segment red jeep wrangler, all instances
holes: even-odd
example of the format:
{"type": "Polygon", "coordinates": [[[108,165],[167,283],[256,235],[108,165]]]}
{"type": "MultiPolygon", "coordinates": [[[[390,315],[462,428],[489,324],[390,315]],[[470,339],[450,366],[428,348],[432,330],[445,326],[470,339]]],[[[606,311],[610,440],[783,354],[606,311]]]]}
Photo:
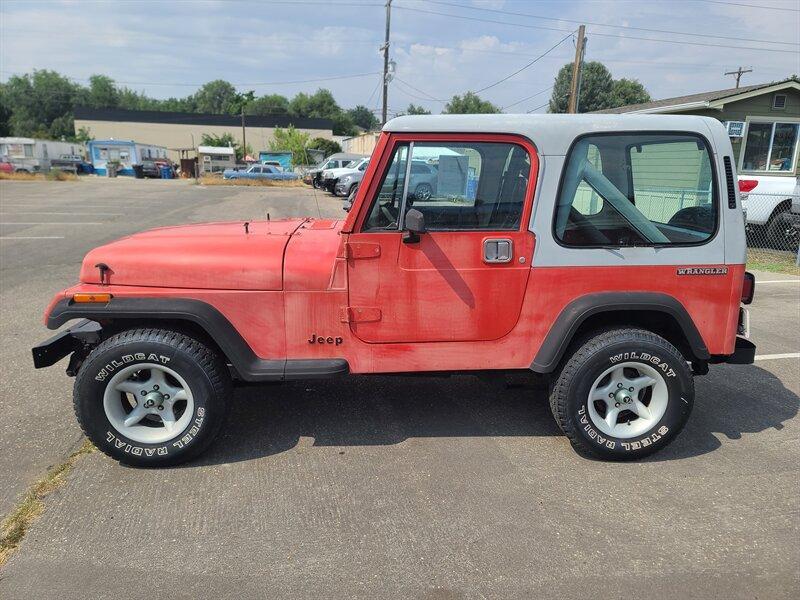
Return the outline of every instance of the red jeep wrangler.
{"type": "Polygon", "coordinates": [[[344,220],[311,219],[203,224],[158,228],[93,249],[84,260],[78,284],[57,294],[46,311],[45,324],[53,330],[74,319],[84,319],[32,350],[36,367],[46,367],[71,354],[67,374],[76,376],[73,404],[81,427],[96,446],[119,461],[135,465],[167,465],[187,460],[207,448],[223,424],[232,381],[264,382],[370,373],[531,371],[549,377],[551,407],[557,423],[579,451],[610,459],[635,459],[664,447],[682,430],[694,402],[693,374],[706,374],[709,363],[752,363],[756,347],[748,341],[747,303],[753,298],[754,278],[745,271],[745,233],[729,140],[723,125],[711,118],[686,116],[504,115],[399,117],[386,125],[350,211],[344,220]]]}

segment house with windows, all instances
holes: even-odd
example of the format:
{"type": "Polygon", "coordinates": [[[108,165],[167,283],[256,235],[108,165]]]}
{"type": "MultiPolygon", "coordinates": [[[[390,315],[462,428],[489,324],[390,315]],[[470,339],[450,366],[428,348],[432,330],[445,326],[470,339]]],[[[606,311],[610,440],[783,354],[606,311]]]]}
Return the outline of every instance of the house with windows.
{"type": "Polygon", "coordinates": [[[726,125],[733,147],[737,169],[740,175],[772,175],[782,177],[796,177],[798,173],[798,131],[800,127],[800,80],[794,77],[781,81],[699,93],[598,111],[602,113],[631,114],[688,114],[715,117],[726,125]]]}

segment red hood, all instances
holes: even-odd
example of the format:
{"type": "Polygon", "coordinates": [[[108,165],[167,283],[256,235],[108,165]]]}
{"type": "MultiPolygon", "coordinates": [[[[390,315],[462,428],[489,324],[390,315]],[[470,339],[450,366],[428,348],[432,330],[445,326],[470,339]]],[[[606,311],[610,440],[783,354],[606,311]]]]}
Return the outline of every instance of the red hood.
{"type": "Polygon", "coordinates": [[[129,236],[91,250],[84,259],[79,280],[84,283],[100,283],[100,270],[95,266],[102,262],[109,267],[107,284],[200,289],[261,290],[281,290],[284,251],[289,239],[305,219],[288,219],[284,220],[251,222],[246,233],[243,222],[211,223],[158,228],[129,236]]]}

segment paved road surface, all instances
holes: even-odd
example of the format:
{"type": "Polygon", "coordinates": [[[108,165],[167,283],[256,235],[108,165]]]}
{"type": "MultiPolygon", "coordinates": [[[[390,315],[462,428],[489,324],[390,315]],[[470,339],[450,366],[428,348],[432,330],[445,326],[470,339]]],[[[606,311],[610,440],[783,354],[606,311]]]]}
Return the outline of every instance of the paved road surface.
{"type": "MultiPolygon", "coordinates": [[[[375,377],[237,389],[230,426],[212,450],[195,463],[168,470],[127,469],[96,453],[81,459],[66,486],[48,498],[46,511],[0,576],[0,596],[5,598],[274,597],[399,597],[439,599],[513,597],[617,597],[792,598],[800,595],[798,532],[800,360],[791,357],[766,359],[745,367],[717,366],[697,382],[697,403],[688,427],[667,450],[640,464],[610,464],[580,458],[558,433],[542,393],[530,388],[494,389],[467,375],[448,379],[375,377]]],[[[27,348],[47,334],[40,325],[41,308],[54,290],[73,281],[82,252],[100,242],[149,225],[223,218],[249,218],[266,204],[274,217],[280,212],[317,211],[309,192],[220,188],[200,189],[177,182],[66,183],[0,186],[3,221],[46,220],[12,211],[70,212],[47,221],[103,221],[103,226],[2,226],[1,235],[61,235],[60,241],[2,241],[2,378],[0,448],[3,509],[51,463],[59,461],[79,437],[70,404],[71,382],[58,368],[32,372],[27,348]]],[[[759,284],[752,314],[753,337],[762,355],[800,352],[800,282],[759,284]]],[[[322,214],[339,215],[339,201],[320,196],[322,214]]],[[[767,282],[787,278],[767,273],[767,282]]]]}

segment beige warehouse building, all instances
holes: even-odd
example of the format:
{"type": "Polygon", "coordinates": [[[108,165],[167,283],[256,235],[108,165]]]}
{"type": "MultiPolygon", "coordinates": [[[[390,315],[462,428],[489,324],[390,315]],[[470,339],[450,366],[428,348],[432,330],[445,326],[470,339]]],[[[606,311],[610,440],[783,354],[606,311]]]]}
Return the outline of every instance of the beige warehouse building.
{"type": "MultiPolygon", "coordinates": [[[[170,158],[176,161],[181,158],[180,150],[194,150],[200,145],[203,134],[223,135],[229,133],[241,144],[242,138],[242,118],[238,116],[150,111],[135,111],[119,109],[98,109],[83,107],[75,107],[75,131],[85,128],[93,139],[106,139],[129,140],[168,148],[170,158]]],[[[277,128],[285,128],[290,126],[307,133],[313,138],[318,137],[333,139],[332,123],[329,119],[313,118],[299,118],[286,115],[269,115],[263,116],[245,115],[246,142],[257,156],[260,150],[267,150],[277,128]]]]}

